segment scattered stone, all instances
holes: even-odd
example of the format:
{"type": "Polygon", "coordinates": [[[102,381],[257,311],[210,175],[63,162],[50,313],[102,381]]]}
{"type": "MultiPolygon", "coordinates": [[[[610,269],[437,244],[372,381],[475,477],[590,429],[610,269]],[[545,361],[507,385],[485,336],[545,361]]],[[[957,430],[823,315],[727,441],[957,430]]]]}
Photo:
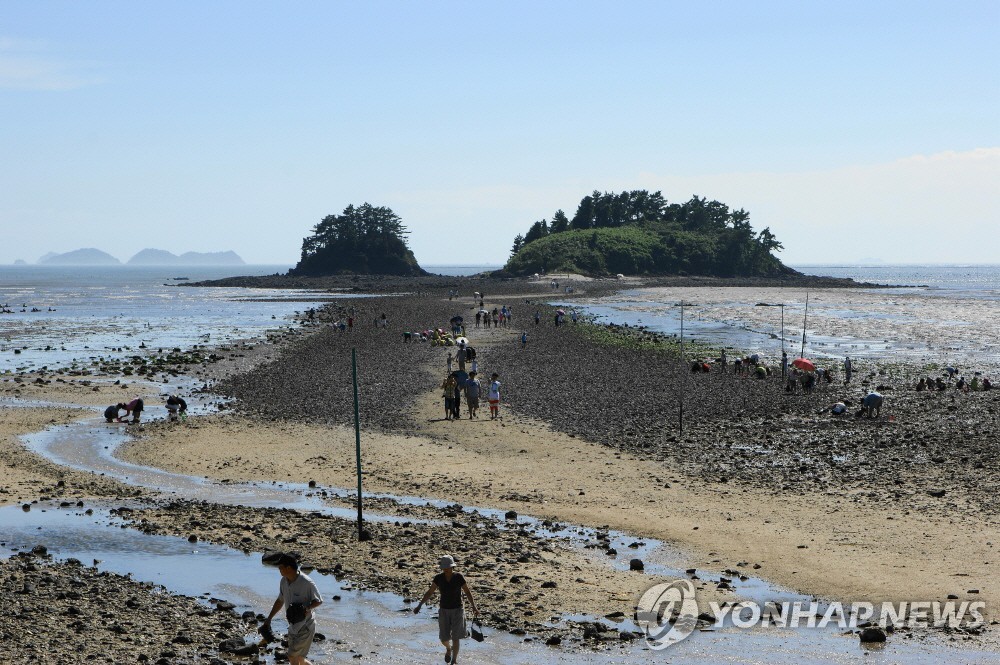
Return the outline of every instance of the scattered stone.
{"type": "Polygon", "coordinates": [[[862,629],[859,635],[860,642],[865,643],[882,643],[886,642],[887,636],[885,630],[877,626],[873,626],[862,629]]]}

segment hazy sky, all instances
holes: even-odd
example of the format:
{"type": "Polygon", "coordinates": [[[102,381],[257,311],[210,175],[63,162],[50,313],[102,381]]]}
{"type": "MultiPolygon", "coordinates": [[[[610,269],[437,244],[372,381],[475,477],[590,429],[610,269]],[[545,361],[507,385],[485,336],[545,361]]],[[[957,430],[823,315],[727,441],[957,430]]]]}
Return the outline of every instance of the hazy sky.
{"type": "Polygon", "coordinates": [[[355,202],[390,206],[411,230],[410,244],[421,264],[504,262],[514,236],[562,207],[571,216],[581,197],[594,190],[651,189],[679,202],[695,194],[749,210],[754,228],[770,227],[786,248],[778,256],[787,263],[852,262],[871,257],[891,262],[1000,262],[1000,2],[766,2],[401,2],[123,2],[30,1],[0,3],[0,264],[93,245],[125,260],[145,246],[177,252],[235,250],[251,263],[294,263],[313,224],[355,202]]]}

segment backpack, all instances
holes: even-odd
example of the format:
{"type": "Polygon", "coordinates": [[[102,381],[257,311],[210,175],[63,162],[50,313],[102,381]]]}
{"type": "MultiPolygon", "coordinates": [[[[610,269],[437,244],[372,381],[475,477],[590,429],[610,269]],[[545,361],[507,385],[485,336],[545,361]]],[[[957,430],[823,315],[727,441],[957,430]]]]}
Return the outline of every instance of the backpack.
{"type": "Polygon", "coordinates": [[[474,348],[466,346],[466,360],[470,361],[476,358],[476,352],[474,348]]]}

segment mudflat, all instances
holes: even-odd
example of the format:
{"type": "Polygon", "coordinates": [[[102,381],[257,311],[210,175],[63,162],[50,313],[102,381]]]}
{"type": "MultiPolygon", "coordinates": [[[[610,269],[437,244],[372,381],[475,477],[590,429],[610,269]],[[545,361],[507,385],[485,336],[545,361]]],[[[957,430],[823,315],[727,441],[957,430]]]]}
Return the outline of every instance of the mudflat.
{"type": "MultiPolygon", "coordinates": [[[[915,380],[931,371],[926,359],[901,353],[890,362],[861,361],[849,386],[840,377],[810,393],[786,394],[776,373],[759,381],[719,370],[697,375],[662,351],[670,341],[635,329],[554,323],[543,289],[513,283],[485,295],[485,308],[513,306],[512,325],[476,329],[472,323],[479,304],[434,288],[380,299],[330,305],[319,322],[283,339],[266,358],[198,370],[211,392],[197,398],[222,406],[220,415],[193,417],[182,423],[155,422],[130,430],[134,440],[118,453],[128,461],[222,481],[313,482],[317,489],[354,487],[353,393],[350,382],[350,349],[358,352],[365,492],[440,500],[431,506],[384,498],[367,501],[368,509],[400,518],[395,522],[371,523],[372,541],[355,542],[351,522],[242,507],[155,501],[126,517],[138,529],[224,543],[244,550],[293,549],[317,569],[335,570],[360,585],[419,598],[439,554],[453,553],[474,585],[489,626],[518,633],[582,637],[589,648],[605,642],[607,634],[546,627],[553,615],[630,615],[639,594],[662,577],[605,563],[630,558],[600,537],[610,529],[634,537],[637,552],[648,539],[667,544],[644,562],[698,571],[701,604],[739,600],[741,572],[811,596],[845,602],[980,600],[986,603],[987,629],[961,638],[980,650],[995,648],[993,605],[1000,591],[992,573],[999,534],[997,515],[999,392],[914,391],[915,380]],[[480,376],[499,373],[503,392],[500,420],[491,420],[484,403],[477,419],[445,420],[440,386],[453,348],[403,340],[402,334],[442,327],[456,314],[465,316],[469,341],[477,349],[480,376]],[[587,549],[530,528],[498,529],[498,522],[513,522],[533,515],[557,530],[562,523],[591,528],[587,549]],[[866,390],[878,388],[887,398],[879,419],[832,416],[828,408],[837,401],[857,402],[866,390]],[[346,333],[328,325],[353,307],[354,328],[346,333]],[[466,513],[462,506],[486,507],[508,514],[507,519],[466,513]],[[676,425],[682,397],[685,417],[683,432],[676,425]],[[376,323],[385,312],[390,325],[376,323]]],[[[3,409],[6,475],[0,501],[11,503],[37,498],[135,496],[133,488],[59,468],[24,451],[16,435],[79,416],[69,409],[3,409]]],[[[31,383],[17,387],[33,399],[81,397],[80,405],[102,404],[91,388],[31,383]]],[[[705,286],[701,298],[725,298],[725,288],[705,286]]],[[[324,500],[333,505],[355,505],[331,490],[324,500]]],[[[913,631],[920,638],[937,640],[934,631],[913,631]]],[[[109,377],[99,390],[117,391],[109,377]]],[[[862,290],[850,297],[878,298],[862,290]]]]}

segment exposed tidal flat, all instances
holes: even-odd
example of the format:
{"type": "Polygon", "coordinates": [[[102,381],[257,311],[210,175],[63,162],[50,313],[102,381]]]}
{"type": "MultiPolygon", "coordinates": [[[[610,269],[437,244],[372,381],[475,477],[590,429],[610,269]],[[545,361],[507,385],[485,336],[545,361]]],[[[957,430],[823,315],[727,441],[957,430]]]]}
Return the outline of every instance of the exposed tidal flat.
{"type": "MultiPolygon", "coordinates": [[[[998,393],[914,392],[910,384],[936,361],[933,349],[920,359],[893,352],[860,357],[852,386],[844,387],[841,378],[809,395],[787,395],[776,377],[758,381],[721,373],[692,374],[670,354],[676,349],[670,336],[628,326],[554,325],[550,283],[469,279],[401,281],[361,279],[332,285],[343,293],[387,293],[379,299],[340,299],[304,334],[287,335],[260,364],[232,369],[224,361],[201,367],[203,380],[237,408],[231,414],[143,426],[120,455],[134,462],[222,481],[318,482],[319,487],[352,487],[353,442],[350,348],[358,352],[367,490],[516,512],[560,523],[597,527],[670,544],[673,569],[698,568],[701,600],[738,600],[746,587],[726,569],[758,576],[795,591],[830,600],[943,600],[949,595],[986,601],[989,622],[998,590],[991,571],[996,522],[998,393]],[[514,306],[513,327],[466,330],[483,374],[499,372],[504,388],[503,420],[444,421],[439,389],[448,349],[402,340],[401,332],[443,327],[455,313],[474,321],[472,290],[484,291],[486,307],[514,306]],[[826,407],[841,399],[856,401],[866,387],[880,387],[888,402],[879,420],[832,417],[826,407]],[[355,329],[342,334],[328,325],[341,307],[355,309],[355,329]],[[374,324],[384,311],[390,322],[385,330],[374,324]],[[734,589],[719,588],[722,575],[734,580],[734,589]],[[528,346],[521,349],[520,331],[529,332],[528,346]],[[684,431],[677,426],[683,397],[684,431]]],[[[594,538],[591,560],[556,541],[515,532],[494,538],[467,538],[465,528],[486,528],[450,509],[390,507],[375,501],[373,509],[399,513],[400,524],[378,524],[375,542],[351,546],[349,522],[338,526],[333,548],[320,542],[332,526],[303,514],[284,516],[258,509],[156,501],[142,510],[145,530],[211,540],[253,550],[279,546],[296,549],[318,568],[346,567],[357,582],[407,595],[427,581],[437,547],[452,550],[471,577],[493,629],[563,636],[565,645],[538,657],[575,659],[568,648],[616,645],[604,658],[622,658],[621,633],[577,625],[554,631],[544,626],[554,616],[629,613],[639,591],[658,579],[656,553],[643,552],[647,573],[608,568],[610,544],[594,538]],[[416,525],[421,518],[463,523],[441,531],[416,525]]],[[[949,639],[959,662],[980,662],[995,642],[990,625],[980,634],[903,630],[890,637],[890,651],[916,641],[932,652],[949,639]]],[[[657,301],[738,302],[740,313],[760,297],[753,288],[744,296],[716,285],[655,294],[657,301]]],[[[620,282],[573,281],[574,292],[557,298],[585,302],[616,297],[620,282]]],[[[39,495],[57,496],[75,489],[55,486],[60,469],[38,468],[39,495]]],[[[757,344],[736,350],[774,355],[781,341],[762,331],[757,344]]],[[[747,327],[768,330],[779,311],[757,307],[747,327]]],[[[815,638],[832,653],[862,655],[856,636],[836,646],[815,638]]],[[[878,290],[832,291],[837,298],[882,298],[878,290]]],[[[972,367],[976,353],[941,361],[972,367]]],[[[868,317],[884,339],[895,333],[882,327],[886,319],[868,317]]],[[[735,645],[748,638],[730,632],[717,638],[735,645]]],[[[191,400],[213,404],[221,398],[201,393],[191,400]]],[[[765,659],[783,662],[777,648],[765,659]]]]}

